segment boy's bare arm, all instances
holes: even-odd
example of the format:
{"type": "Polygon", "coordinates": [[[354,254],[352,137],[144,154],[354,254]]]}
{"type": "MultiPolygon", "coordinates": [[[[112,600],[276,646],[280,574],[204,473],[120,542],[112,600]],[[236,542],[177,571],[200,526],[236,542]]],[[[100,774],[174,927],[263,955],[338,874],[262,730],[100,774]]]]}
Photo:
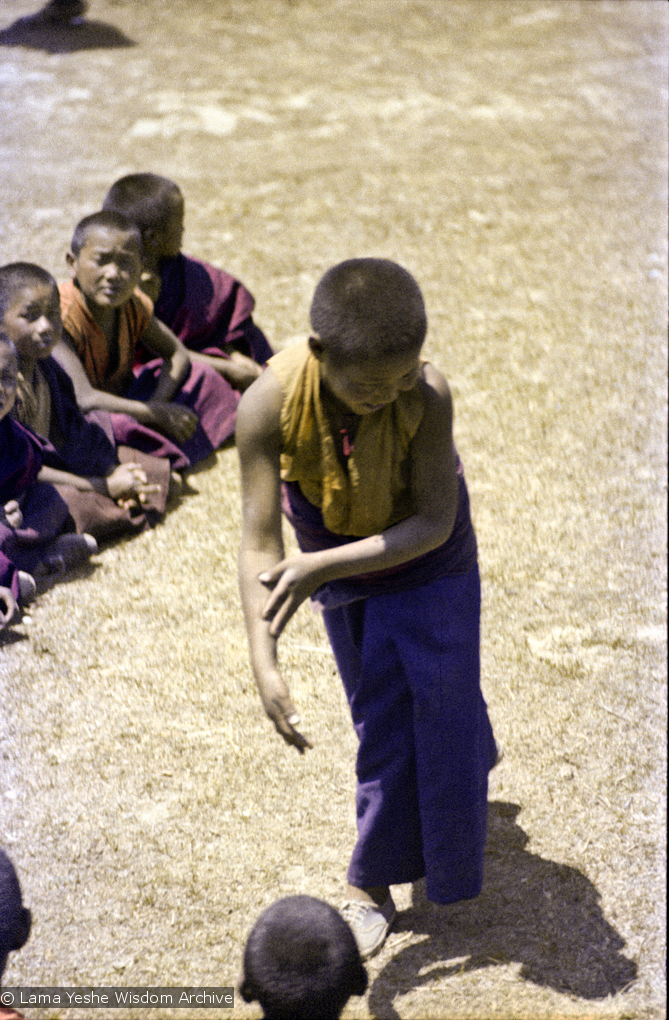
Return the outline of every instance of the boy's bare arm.
{"type": "Polygon", "coordinates": [[[142,337],[142,342],[159,357],[163,358],[163,364],[158,382],[153,397],[155,401],[171,401],[179,387],[187,377],[191,363],[187,350],[173,332],[162,322],[153,316],[142,337]]]}
{"type": "Polygon", "coordinates": [[[228,357],[210,355],[195,351],[189,350],[190,359],[207,365],[215,370],[235,389],[242,392],[246,389],[258,378],[262,371],[261,367],[254,360],[231,348],[228,357]]]}
{"type": "Polygon", "coordinates": [[[140,422],[172,436],[182,443],[190,438],[197,424],[197,416],[188,408],[155,399],[148,403],[130,399],[98,389],[92,386],[84,367],[75,349],[65,335],[54,348],[53,355],[70,377],[74,387],[77,404],[84,413],[94,410],[102,410],[112,413],[126,414],[133,417],[140,422]]]}
{"type": "Polygon", "coordinates": [[[259,575],[275,566],[284,556],[281,522],[280,497],[280,428],[281,390],[276,378],[266,372],[245,394],[239,404],[236,425],[236,443],[240,459],[242,484],[242,537],[239,559],[239,582],[250,651],[251,665],[265,711],[285,741],[302,751],[311,744],[295,728],[299,720],[288,689],[279,670],[276,638],[270,634],[270,623],[263,617],[268,597],[267,588],[259,581],[259,575]]]}
{"type": "Polygon", "coordinates": [[[115,501],[146,502],[149,493],[160,491],[160,484],[148,484],[146,472],[139,463],[125,462],[114,467],[104,476],[81,476],[45,465],[40,468],[38,479],[56,485],[68,485],[82,492],[93,492],[110,498],[115,501]]]}
{"type": "Polygon", "coordinates": [[[446,380],[431,365],[426,365],[421,383],[425,393],[425,414],[411,447],[411,481],[415,513],[381,533],[330,549],[288,557],[262,575],[262,581],[273,590],[265,608],[265,617],[270,623],[270,635],[277,637],[302,601],[328,581],[395,566],[428,552],[445,542],[453,530],[457,509],[458,487],[452,429],[452,400],[446,380]]]}

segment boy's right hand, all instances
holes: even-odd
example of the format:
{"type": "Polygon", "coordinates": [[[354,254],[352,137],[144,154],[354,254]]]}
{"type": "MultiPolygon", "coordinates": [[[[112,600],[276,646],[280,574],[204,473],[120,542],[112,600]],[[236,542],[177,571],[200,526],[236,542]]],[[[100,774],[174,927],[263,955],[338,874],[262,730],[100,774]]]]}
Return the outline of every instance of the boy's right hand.
{"type": "Polygon", "coordinates": [[[312,744],[295,728],[300,721],[299,717],[292,702],[288,688],[279,673],[273,673],[258,680],[259,693],[267,716],[272,720],[277,731],[288,745],[295,746],[300,754],[304,753],[305,748],[312,748],[312,744]]]}
{"type": "Polygon", "coordinates": [[[12,622],[15,617],[19,615],[19,607],[10,589],[0,585],[0,630],[2,630],[12,622]]]}
{"type": "Polygon", "coordinates": [[[161,431],[171,436],[181,443],[185,442],[191,438],[198,424],[198,417],[191,409],[177,403],[162,401],[149,401],[148,405],[153,415],[156,427],[161,431]]]}

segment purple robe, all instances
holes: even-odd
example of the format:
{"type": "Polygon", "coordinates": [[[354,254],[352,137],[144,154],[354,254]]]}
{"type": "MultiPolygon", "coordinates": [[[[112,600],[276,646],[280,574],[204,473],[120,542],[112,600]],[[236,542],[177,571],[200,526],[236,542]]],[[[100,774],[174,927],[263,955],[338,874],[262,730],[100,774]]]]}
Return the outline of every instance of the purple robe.
{"type": "MultiPolygon", "coordinates": [[[[425,876],[427,897],[440,904],[475,897],[482,888],[487,811],[487,776],[498,755],[480,684],[479,624],[480,616],[480,587],[476,547],[463,471],[458,461],[459,498],[455,524],[447,543],[394,569],[331,582],[318,590],[313,599],[323,607],[323,619],[344,686],[358,740],[356,805],[358,837],[348,870],[348,882],[359,888],[408,883],[425,876]]],[[[302,551],[330,548],[356,539],[334,534],[324,527],[320,511],[306,500],[295,483],[283,485],[283,509],[294,527],[302,551]]]]}
{"type": "MultiPolygon", "coordinates": [[[[462,465],[458,457],[457,462],[458,490],[458,502],[455,522],[451,534],[445,543],[430,552],[392,568],[329,582],[318,589],[313,598],[314,603],[321,608],[332,608],[376,594],[406,590],[429,582],[441,576],[465,574],[477,566],[477,542],[470,515],[469,499],[462,465]]],[[[326,528],[320,510],[307,500],[296,482],[283,482],[282,487],[282,511],[294,528],[300,549],[307,552],[333,547],[355,541],[354,537],[336,534],[326,528]]]]}
{"type": "Polygon", "coordinates": [[[0,549],[0,586],[9,589],[17,603],[19,596],[19,589],[18,570],[5,554],[0,549]]]}
{"type": "Polygon", "coordinates": [[[161,290],[154,308],[155,315],[169,327],[189,349],[216,356],[228,356],[230,348],[234,348],[263,366],[274,353],[263,333],[253,322],[252,315],[255,304],[253,297],[243,284],[227,273],[203,261],[181,253],[174,258],[162,260],[160,264],[161,290]]]}
{"type": "Polygon", "coordinates": [[[22,528],[14,529],[4,520],[4,514],[0,515],[0,551],[3,555],[3,577],[10,581],[2,586],[10,587],[15,597],[19,593],[15,569],[32,573],[44,557],[48,546],[61,532],[71,530],[72,523],[67,505],[53,485],[36,481],[42,462],[42,445],[36,436],[11,417],[7,416],[0,421],[0,510],[11,500],[19,500],[23,517],[22,528]]]}
{"type": "Polygon", "coordinates": [[[39,367],[49,387],[51,402],[51,422],[50,435],[46,438],[50,442],[42,444],[43,461],[45,465],[67,471],[78,476],[105,476],[118,462],[114,444],[99,423],[94,420],[87,421],[77,404],[73,385],[69,375],[52,356],[40,361],[39,367]]]}
{"type": "MultiPolygon", "coordinates": [[[[203,461],[233,435],[240,396],[214,369],[200,363],[193,362],[187,377],[173,396],[171,402],[188,407],[196,413],[199,420],[193,436],[184,443],[179,444],[171,438],[139,422],[131,416],[114,412],[110,414],[115,441],[119,445],[131,446],[155,457],[167,458],[175,470],[182,471],[203,461]]],[[[157,359],[138,369],[138,373],[123,395],[129,399],[147,402],[152,399],[162,366],[162,359],[157,359]]]]}
{"type": "MultiPolygon", "coordinates": [[[[234,349],[264,365],[273,352],[263,333],[252,320],[255,299],[237,279],[205,262],[181,253],[173,258],[162,260],[160,265],[161,289],[153,313],[172,330],[186,347],[210,356],[228,358],[234,349]]],[[[237,406],[241,395],[217,372],[218,380],[215,393],[210,398],[203,394],[196,409],[201,416],[202,427],[183,449],[193,463],[200,461],[234,434],[237,406]],[[212,436],[211,427],[215,420],[218,426],[216,434],[212,436]]],[[[139,342],[136,353],[136,371],[141,381],[125,395],[134,399],[147,400],[152,391],[143,366],[153,356],[139,342]]],[[[117,440],[134,446],[147,443],[148,437],[137,429],[119,431],[122,426],[114,416],[114,427],[117,440]]],[[[180,392],[188,393],[191,388],[201,394],[203,387],[211,389],[211,385],[200,378],[201,373],[192,375],[180,392]]],[[[178,471],[184,466],[176,461],[169,446],[163,443],[149,451],[162,456],[169,456],[178,471]]],[[[151,361],[149,366],[155,370],[156,362],[151,361]]],[[[186,403],[179,395],[175,400],[186,403]]]]}

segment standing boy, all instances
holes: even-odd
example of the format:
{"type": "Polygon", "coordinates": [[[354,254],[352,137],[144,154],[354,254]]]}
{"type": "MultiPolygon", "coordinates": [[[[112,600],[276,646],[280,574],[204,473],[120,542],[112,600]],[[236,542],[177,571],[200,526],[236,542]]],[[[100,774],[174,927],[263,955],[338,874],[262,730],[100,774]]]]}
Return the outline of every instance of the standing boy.
{"type": "Polygon", "coordinates": [[[381,947],[396,913],[389,887],[426,877],[427,897],[440,904],[477,896],[481,888],[486,826],[488,771],[496,761],[496,748],[479,682],[480,589],[476,547],[463,471],[453,442],[451,394],[444,376],[419,357],[427,326],[422,296],[413,277],[395,263],[380,259],[353,259],[329,269],[317,287],[311,306],[312,333],[307,343],[289,347],[270,360],[266,373],[244,394],[238,411],[237,442],[242,467],[243,513],[240,579],[252,666],[264,708],[284,740],[302,752],[311,744],[298,730],[299,719],[278,666],[277,638],[299,605],[312,595],[323,608],[325,624],[347,695],[359,743],[357,763],[358,839],[348,871],[348,899],[342,909],[366,959],[381,947]],[[281,533],[281,506],[295,528],[301,552],[285,559],[281,533]]]}

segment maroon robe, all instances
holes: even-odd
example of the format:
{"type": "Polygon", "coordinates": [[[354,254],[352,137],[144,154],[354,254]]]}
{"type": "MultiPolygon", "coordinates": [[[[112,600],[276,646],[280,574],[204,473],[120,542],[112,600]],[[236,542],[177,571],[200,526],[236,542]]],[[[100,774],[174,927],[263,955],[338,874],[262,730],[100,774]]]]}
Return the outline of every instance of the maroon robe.
{"type": "MultiPolygon", "coordinates": [[[[167,459],[153,457],[128,447],[114,447],[109,416],[95,411],[94,420],[87,420],[79,409],[70,377],[54,358],[48,357],[38,364],[48,385],[51,398],[51,424],[49,437],[41,437],[43,464],[82,477],[105,477],[120,462],[138,462],[145,471],[150,484],[160,484],[160,492],[150,494],[145,505],[128,508],[119,507],[109,496],[91,491],[81,491],[73,486],[56,484],[56,489],[66,502],[78,533],[89,533],[99,540],[109,540],[122,534],[145,530],[156,523],[164,513],[170,481],[170,465],[167,459]]],[[[21,404],[17,401],[19,417],[21,404]]]]}

